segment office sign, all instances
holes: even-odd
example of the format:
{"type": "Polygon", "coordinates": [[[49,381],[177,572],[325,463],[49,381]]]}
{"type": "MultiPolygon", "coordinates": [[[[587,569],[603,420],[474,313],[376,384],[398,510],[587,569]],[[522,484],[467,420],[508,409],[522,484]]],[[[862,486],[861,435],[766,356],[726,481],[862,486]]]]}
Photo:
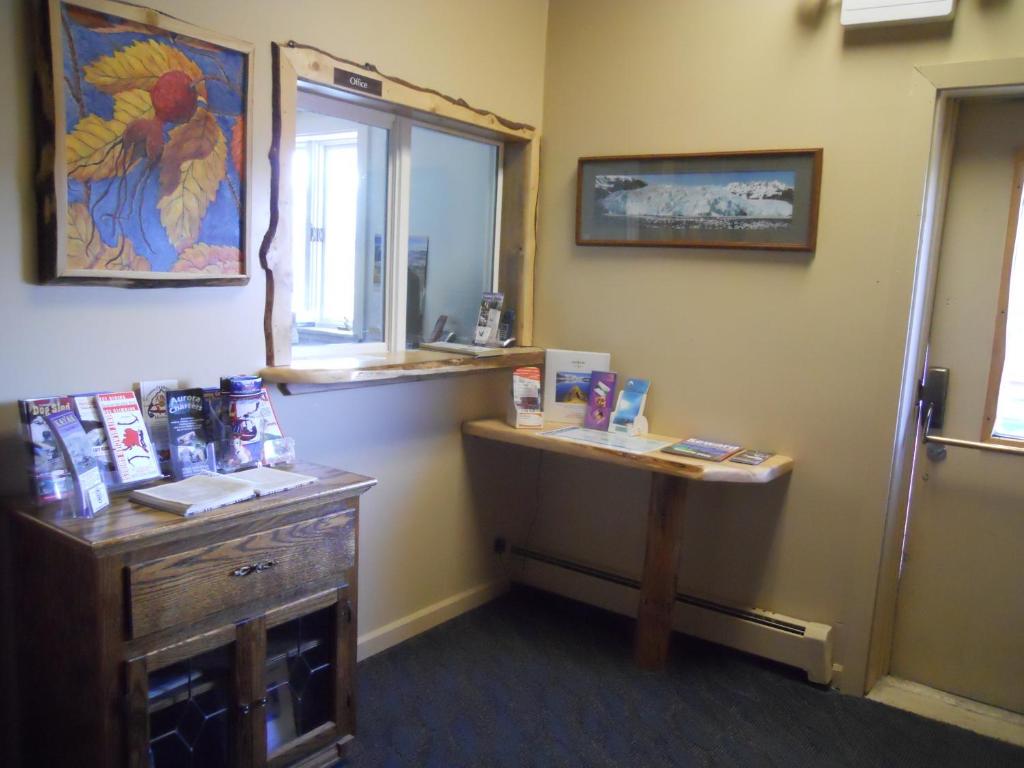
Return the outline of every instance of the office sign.
{"type": "Polygon", "coordinates": [[[377,96],[382,96],[382,81],[364,76],[345,70],[339,68],[335,68],[334,73],[334,83],[339,86],[349,89],[366,93],[377,96]]]}

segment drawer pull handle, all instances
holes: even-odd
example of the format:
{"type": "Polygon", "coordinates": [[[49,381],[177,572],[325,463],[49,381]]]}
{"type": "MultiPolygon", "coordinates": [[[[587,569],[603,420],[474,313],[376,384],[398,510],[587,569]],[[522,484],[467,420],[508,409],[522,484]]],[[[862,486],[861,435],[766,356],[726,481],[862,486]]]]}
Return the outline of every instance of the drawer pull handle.
{"type": "Polygon", "coordinates": [[[276,561],[272,560],[266,560],[245,565],[237,568],[232,571],[231,575],[235,577],[244,577],[256,573],[262,572],[276,566],[276,561]]]}

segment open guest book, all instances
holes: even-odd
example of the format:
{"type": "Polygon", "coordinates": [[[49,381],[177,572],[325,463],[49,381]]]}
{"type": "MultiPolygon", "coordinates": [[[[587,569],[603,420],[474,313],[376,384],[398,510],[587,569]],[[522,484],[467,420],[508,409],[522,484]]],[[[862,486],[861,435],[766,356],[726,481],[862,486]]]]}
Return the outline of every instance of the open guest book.
{"type": "Polygon", "coordinates": [[[315,477],[298,473],[264,467],[252,469],[228,475],[209,473],[198,474],[180,481],[132,491],[129,498],[133,501],[165,511],[187,517],[256,497],[284,491],[316,482],[315,477]]]}

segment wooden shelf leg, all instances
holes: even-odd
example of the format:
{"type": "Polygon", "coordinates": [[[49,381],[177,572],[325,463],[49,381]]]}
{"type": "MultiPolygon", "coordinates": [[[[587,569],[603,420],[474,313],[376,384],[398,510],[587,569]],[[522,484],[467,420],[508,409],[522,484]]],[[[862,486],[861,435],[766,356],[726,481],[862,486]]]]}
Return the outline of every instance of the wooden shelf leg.
{"type": "Polygon", "coordinates": [[[685,479],[654,472],[652,476],[648,513],[646,550],[636,628],[634,654],[637,664],[644,669],[661,669],[666,662],[671,632],[671,619],[676,589],[676,567],[680,544],[680,533],[687,483],[685,479]]]}

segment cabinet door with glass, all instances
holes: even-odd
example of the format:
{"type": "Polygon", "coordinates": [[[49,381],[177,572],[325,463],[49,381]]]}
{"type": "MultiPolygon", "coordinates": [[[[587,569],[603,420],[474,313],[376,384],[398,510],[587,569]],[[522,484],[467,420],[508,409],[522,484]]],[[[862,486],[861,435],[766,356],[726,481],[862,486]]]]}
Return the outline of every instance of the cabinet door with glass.
{"type": "Polygon", "coordinates": [[[355,724],[354,684],[355,676],[356,630],[354,592],[346,586],[329,593],[325,593],[271,612],[267,615],[263,646],[257,655],[262,663],[252,671],[260,676],[256,686],[263,691],[261,721],[264,732],[259,735],[258,765],[281,768],[329,748],[324,765],[332,765],[339,755],[337,749],[354,736],[355,724]]]}
{"type": "Polygon", "coordinates": [[[319,765],[315,757],[321,754],[324,767],[338,761],[338,748],[354,734],[355,615],[349,587],[345,586],[269,610],[264,615],[205,634],[127,662],[127,702],[128,764],[134,768],[264,768],[282,768],[305,760],[304,765],[319,765]]]}

